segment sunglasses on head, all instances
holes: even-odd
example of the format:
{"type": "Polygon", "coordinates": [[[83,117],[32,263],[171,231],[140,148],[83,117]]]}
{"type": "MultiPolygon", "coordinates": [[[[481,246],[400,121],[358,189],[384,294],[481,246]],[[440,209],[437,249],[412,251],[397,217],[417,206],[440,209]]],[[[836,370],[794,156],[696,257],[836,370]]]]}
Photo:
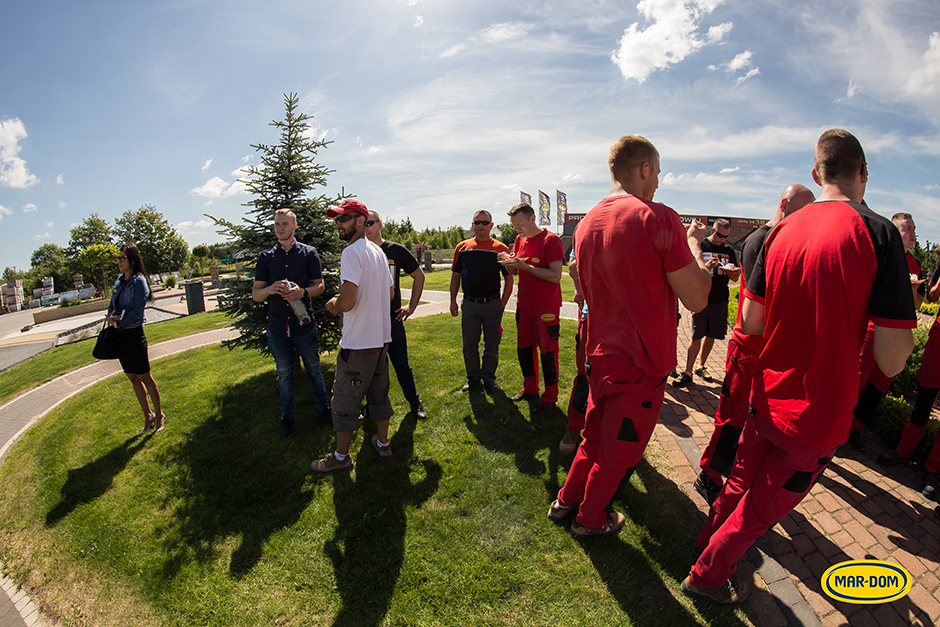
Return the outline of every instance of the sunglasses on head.
{"type": "Polygon", "coordinates": [[[491,221],[487,220],[474,220],[473,223],[475,225],[481,225],[483,226],[491,224],[491,221]]]}
{"type": "Polygon", "coordinates": [[[357,214],[350,213],[350,214],[339,215],[335,217],[335,222],[340,223],[344,223],[349,221],[356,217],[357,214]]]}

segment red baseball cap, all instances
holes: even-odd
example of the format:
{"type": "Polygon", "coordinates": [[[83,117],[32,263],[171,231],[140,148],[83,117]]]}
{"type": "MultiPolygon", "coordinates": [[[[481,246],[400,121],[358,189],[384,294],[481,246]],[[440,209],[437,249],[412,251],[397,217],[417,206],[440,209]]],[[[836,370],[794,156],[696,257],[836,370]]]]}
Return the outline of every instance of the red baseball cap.
{"type": "Polygon", "coordinates": [[[329,218],[333,218],[339,215],[344,215],[354,213],[358,213],[369,219],[369,211],[363,203],[352,199],[347,199],[337,207],[327,211],[327,215],[329,218]]]}

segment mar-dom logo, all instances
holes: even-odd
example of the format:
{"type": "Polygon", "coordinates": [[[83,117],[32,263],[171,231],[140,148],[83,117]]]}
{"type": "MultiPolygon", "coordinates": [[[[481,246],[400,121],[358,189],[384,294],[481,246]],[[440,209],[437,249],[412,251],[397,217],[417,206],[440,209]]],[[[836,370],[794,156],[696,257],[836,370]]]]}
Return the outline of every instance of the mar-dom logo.
{"type": "Polygon", "coordinates": [[[910,574],[901,566],[893,563],[877,560],[852,560],[835,565],[826,570],[821,579],[822,588],[829,597],[839,601],[860,604],[871,604],[891,602],[907,595],[913,584],[910,574]]]}

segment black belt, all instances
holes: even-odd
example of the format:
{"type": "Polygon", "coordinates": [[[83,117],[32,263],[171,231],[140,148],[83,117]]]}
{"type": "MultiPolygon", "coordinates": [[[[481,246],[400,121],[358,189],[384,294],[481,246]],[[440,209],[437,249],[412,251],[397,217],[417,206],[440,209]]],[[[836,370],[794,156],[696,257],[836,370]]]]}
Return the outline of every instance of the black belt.
{"type": "Polygon", "coordinates": [[[475,298],[464,296],[464,299],[477,304],[485,304],[501,298],[498,294],[482,298],[475,298]]]}

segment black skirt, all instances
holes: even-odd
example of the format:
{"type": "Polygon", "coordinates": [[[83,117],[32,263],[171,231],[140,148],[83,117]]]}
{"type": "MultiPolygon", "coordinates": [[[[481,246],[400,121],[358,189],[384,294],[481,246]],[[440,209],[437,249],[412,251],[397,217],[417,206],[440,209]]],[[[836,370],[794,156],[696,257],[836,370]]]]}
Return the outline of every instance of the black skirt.
{"type": "Polygon", "coordinates": [[[134,328],[118,329],[118,337],[121,347],[121,356],[119,360],[125,373],[131,374],[142,375],[149,373],[150,369],[147,340],[141,325],[134,328]]]}

